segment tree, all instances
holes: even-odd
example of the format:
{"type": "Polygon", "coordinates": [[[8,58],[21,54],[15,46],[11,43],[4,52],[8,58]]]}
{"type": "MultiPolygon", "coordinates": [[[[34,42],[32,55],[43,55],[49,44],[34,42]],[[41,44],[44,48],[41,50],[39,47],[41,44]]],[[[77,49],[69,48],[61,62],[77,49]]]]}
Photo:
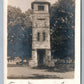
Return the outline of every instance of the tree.
{"type": "Polygon", "coordinates": [[[20,57],[23,59],[25,59],[26,57],[26,59],[30,57],[31,55],[31,45],[32,41],[31,43],[32,39],[31,41],[32,37],[32,32],[31,23],[29,15],[29,13],[27,17],[26,13],[22,13],[20,9],[19,8],[11,7],[13,6],[8,6],[8,56],[15,57],[19,56],[20,57]]]}
{"type": "Polygon", "coordinates": [[[75,21],[75,1],[71,0],[59,0],[58,3],[53,4],[53,6],[51,8],[51,22],[50,20],[51,24],[51,48],[53,57],[56,58],[64,59],[68,57],[74,58],[74,37],[75,21]]]}

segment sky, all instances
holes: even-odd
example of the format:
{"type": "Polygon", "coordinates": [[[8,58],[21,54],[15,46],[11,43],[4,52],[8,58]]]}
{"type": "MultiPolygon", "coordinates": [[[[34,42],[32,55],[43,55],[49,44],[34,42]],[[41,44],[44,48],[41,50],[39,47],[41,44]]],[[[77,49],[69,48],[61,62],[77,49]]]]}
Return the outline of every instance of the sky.
{"type": "MultiPolygon", "coordinates": [[[[20,8],[22,11],[23,12],[24,12],[31,8],[31,2],[35,0],[8,0],[8,5],[9,5],[20,8]]],[[[48,0],[52,5],[54,3],[58,0],[48,0]]]]}

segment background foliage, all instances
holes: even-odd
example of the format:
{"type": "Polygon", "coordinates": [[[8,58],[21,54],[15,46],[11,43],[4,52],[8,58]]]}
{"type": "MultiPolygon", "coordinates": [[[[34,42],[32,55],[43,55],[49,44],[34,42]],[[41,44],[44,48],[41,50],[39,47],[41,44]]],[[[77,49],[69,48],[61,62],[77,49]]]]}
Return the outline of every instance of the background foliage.
{"type": "Polygon", "coordinates": [[[69,57],[71,57],[73,60],[74,56],[74,38],[75,22],[75,1],[73,0],[59,0],[59,2],[54,4],[51,8],[51,22],[50,20],[51,24],[51,42],[52,54],[54,58],[59,58],[63,59],[69,57]]]}
{"type": "MultiPolygon", "coordinates": [[[[74,58],[74,38],[75,22],[75,1],[73,0],[58,0],[58,2],[57,2],[51,6],[50,20],[51,36],[51,46],[52,54],[53,58],[57,58],[64,59],[68,57],[72,58],[73,60],[74,58]]],[[[32,16],[32,10],[28,10],[24,13],[23,14],[19,8],[11,7],[13,6],[8,6],[8,56],[15,57],[19,56],[20,57],[23,59],[27,59],[31,57],[32,41],[32,21],[31,16],[32,18],[31,14],[32,16]]]]}

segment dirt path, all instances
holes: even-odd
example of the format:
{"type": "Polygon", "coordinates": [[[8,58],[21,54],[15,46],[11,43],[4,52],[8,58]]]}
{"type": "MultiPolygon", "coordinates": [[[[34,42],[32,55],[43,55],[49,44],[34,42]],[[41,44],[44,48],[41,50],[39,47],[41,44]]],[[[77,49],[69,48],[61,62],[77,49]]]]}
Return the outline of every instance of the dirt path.
{"type": "Polygon", "coordinates": [[[69,79],[74,78],[74,71],[64,72],[65,73],[59,72],[50,72],[46,69],[33,69],[29,67],[8,67],[8,78],[14,79],[12,78],[17,79],[39,79],[50,78],[63,79],[69,79]]]}

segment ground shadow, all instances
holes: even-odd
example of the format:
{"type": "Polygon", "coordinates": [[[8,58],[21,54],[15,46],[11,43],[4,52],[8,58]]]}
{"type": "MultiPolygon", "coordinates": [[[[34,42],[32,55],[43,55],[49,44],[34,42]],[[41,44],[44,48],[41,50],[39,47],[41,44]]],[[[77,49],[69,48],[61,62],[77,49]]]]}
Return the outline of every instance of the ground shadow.
{"type": "Polygon", "coordinates": [[[7,67],[29,67],[28,64],[8,64],[7,67]]]}
{"type": "Polygon", "coordinates": [[[50,76],[52,75],[43,75],[37,74],[33,74],[33,77],[29,76],[31,77],[22,77],[24,76],[20,77],[6,77],[9,79],[63,79],[63,78],[55,76],[57,75],[50,76]]]}
{"type": "Polygon", "coordinates": [[[63,73],[71,71],[74,71],[74,64],[56,64],[55,67],[51,67],[43,66],[35,67],[32,69],[44,69],[49,72],[58,72],[63,73]]]}

